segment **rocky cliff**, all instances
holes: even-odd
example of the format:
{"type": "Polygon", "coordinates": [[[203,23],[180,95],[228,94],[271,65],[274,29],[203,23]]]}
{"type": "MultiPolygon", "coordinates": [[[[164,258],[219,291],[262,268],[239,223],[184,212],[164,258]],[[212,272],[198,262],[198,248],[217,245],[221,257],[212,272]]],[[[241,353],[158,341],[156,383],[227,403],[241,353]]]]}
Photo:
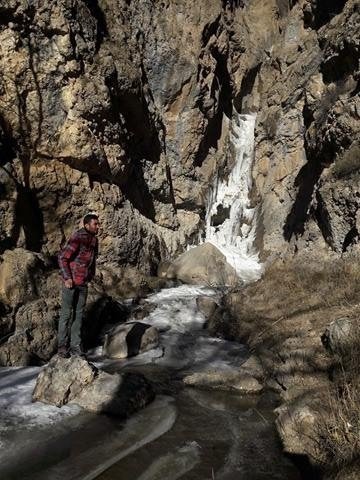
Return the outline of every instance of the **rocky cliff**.
{"type": "MultiPolygon", "coordinates": [[[[229,127],[233,112],[256,114],[253,204],[258,207],[257,244],[263,259],[281,252],[288,254],[305,249],[332,249],[339,253],[353,247],[359,239],[359,114],[359,4],[354,0],[205,0],[193,3],[188,0],[54,0],[2,0],[0,9],[0,253],[4,264],[11,256],[9,251],[19,246],[33,253],[25,253],[25,262],[48,264],[85,213],[96,210],[102,221],[100,267],[116,272],[129,265],[147,274],[155,274],[160,261],[179,253],[190,243],[196,243],[203,230],[207,197],[215,171],[225,178],[233,161],[228,139],[229,127]]],[[[4,266],[1,313],[16,312],[19,304],[8,299],[14,294],[12,267],[23,270],[22,256],[4,266]]],[[[50,281],[45,287],[30,288],[32,301],[55,288],[50,281]]],[[[2,333],[12,332],[14,317],[11,324],[2,333]]]]}
{"type": "Polygon", "coordinates": [[[58,0],[53,2],[6,0],[0,6],[0,106],[1,146],[0,169],[1,251],[18,246],[53,256],[85,212],[97,210],[103,223],[101,262],[133,265],[148,273],[154,273],[160,259],[172,255],[197,238],[203,227],[204,209],[211,176],[216,169],[225,172],[232,155],[227,150],[228,125],[233,111],[257,113],[255,157],[253,173],[256,185],[253,198],[261,210],[258,235],[263,253],[282,251],[289,243],[292,250],[313,243],[327,244],[337,251],[346,250],[357,238],[359,139],[359,7],[356,1],[210,0],[195,3],[185,0],[150,1],[100,0],[58,0]],[[346,164],[337,176],[334,166],[342,162],[346,164]]]}

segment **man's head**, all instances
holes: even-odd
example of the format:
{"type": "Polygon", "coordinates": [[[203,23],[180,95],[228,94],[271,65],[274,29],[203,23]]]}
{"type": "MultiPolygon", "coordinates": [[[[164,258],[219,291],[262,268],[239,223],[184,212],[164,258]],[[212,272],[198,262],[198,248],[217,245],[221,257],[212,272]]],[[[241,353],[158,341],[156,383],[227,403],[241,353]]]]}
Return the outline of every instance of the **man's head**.
{"type": "Polygon", "coordinates": [[[89,232],[95,235],[97,234],[99,229],[100,223],[97,215],[91,213],[86,215],[85,215],[83,220],[84,228],[89,232]]]}

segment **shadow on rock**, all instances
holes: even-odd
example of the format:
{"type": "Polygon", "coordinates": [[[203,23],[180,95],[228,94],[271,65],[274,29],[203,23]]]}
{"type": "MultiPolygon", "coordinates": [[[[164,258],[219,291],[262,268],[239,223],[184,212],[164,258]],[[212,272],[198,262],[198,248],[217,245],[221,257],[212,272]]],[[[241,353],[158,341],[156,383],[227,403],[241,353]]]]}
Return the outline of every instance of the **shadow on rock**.
{"type": "Polygon", "coordinates": [[[86,350],[90,349],[102,344],[106,333],[116,324],[123,323],[130,317],[131,309],[129,306],[114,300],[111,296],[103,296],[98,298],[89,305],[83,323],[83,343],[86,350]]]}
{"type": "Polygon", "coordinates": [[[105,413],[125,418],[144,407],[156,397],[152,386],[143,375],[131,372],[110,374],[99,369],[84,359],[79,357],[63,358],[56,356],[43,369],[38,376],[32,397],[32,402],[39,401],[58,406],[74,403],[93,413],[105,413]]]}

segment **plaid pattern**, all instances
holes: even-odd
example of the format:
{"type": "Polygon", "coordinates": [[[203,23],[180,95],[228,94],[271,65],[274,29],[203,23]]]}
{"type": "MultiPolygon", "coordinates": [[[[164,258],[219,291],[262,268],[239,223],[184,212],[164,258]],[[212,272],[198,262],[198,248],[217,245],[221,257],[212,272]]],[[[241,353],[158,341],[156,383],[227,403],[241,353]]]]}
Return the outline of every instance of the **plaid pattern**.
{"type": "Polygon", "coordinates": [[[64,281],[71,278],[76,286],[84,285],[94,277],[95,273],[95,268],[96,258],[98,254],[98,241],[95,235],[88,232],[85,228],[81,228],[81,229],[72,234],[62,250],[59,252],[58,259],[61,275],[64,281]]]}

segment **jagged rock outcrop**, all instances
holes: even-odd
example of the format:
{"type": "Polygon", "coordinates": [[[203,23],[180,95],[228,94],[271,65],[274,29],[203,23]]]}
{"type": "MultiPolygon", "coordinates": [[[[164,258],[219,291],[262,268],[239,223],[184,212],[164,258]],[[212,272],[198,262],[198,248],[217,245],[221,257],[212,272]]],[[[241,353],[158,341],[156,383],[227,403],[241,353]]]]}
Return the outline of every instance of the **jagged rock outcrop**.
{"type": "MultiPolygon", "coordinates": [[[[3,219],[0,235],[2,249],[22,245],[31,250],[55,254],[63,237],[68,236],[74,225],[88,209],[99,211],[103,225],[101,258],[103,262],[134,266],[153,273],[160,259],[173,254],[199,232],[211,175],[214,169],[226,169],[226,138],[232,110],[257,113],[254,177],[262,215],[260,229],[264,252],[276,251],[287,242],[301,246],[314,240],[312,223],[319,225],[315,237],[320,238],[328,228],[322,214],[323,190],[328,182],[322,171],[342,157],[359,137],[358,61],[359,51],[358,27],[359,9],[356,1],[334,2],[327,7],[322,1],[210,1],[205,4],[170,0],[161,3],[144,0],[135,4],[121,0],[80,1],[58,0],[50,4],[39,0],[30,5],[24,1],[5,0],[1,7],[1,92],[0,99],[2,156],[0,209],[3,219]],[[322,200],[315,201],[317,191],[322,200]]],[[[354,235],[355,222],[347,222],[341,236],[354,235]]],[[[329,241],[336,250],[348,247],[337,238],[329,241]]],[[[349,208],[339,206],[346,217],[349,208]]]]}

